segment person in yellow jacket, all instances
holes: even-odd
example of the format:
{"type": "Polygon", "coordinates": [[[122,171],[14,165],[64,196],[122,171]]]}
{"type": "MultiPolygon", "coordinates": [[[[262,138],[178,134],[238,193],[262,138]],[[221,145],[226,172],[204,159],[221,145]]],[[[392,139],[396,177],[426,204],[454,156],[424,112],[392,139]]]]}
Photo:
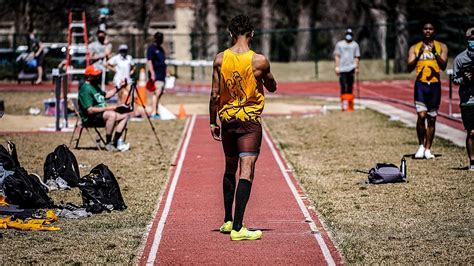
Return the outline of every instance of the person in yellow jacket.
{"type": "Polygon", "coordinates": [[[212,87],[210,101],[210,130],[214,139],[222,142],[226,160],[223,182],[224,207],[225,211],[224,223],[219,230],[223,233],[230,233],[231,240],[256,240],[261,238],[262,234],[260,230],[248,230],[242,223],[246,205],[249,199],[254,173],[255,164],[259,154],[262,136],[261,116],[264,106],[264,87],[270,92],[275,92],[277,88],[276,82],[270,70],[270,64],[266,57],[251,50],[249,45],[254,33],[254,28],[249,18],[244,15],[238,15],[231,20],[228,29],[233,42],[233,46],[216,55],[213,65],[212,87]],[[237,188],[235,175],[240,161],[240,174],[237,188]],[[232,208],[235,196],[235,206],[234,217],[232,217],[232,208]],[[218,115],[221,125],[216,124],[218,115]]]}
{"type": "Polygon", "coordinates": [[[436,157],[431,153],[431,148],[434,137],[437,112],[441,101],[441,87],[440,72],[445,70],[447,65],[448,47],[443,43],[435,40],[435,27],[433,22],[427,22],[423,24],[423,40],[411,46],[408,53],[407,67],[409,72],[415,70],[417,74],[414,89],[415,106],[418,116],[416,129],[419,143],[419,147],[415,154],[415,158],[420,159],[432,159],[436,157]]]}

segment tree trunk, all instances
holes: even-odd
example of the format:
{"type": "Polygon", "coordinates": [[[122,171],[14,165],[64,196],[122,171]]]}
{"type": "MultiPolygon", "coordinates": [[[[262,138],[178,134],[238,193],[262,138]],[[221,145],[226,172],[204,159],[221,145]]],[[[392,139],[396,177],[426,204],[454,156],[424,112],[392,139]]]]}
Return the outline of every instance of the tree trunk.
{"type": "Polygon", "coordinates": [[[217,16],[217,9],[215,1],[211,0],[207,1],[207,12],[206,16],[207,28],[207,34],[208,32],[206,43],[207,41],[207,59],[211,59],[217,54],[218,50],[218,39],[217,16]]]}
{"type": "Polygon", "coordinates": [[[292,61],[302,61],[310,59],[311,35],[311,31],[307,29],[311,28],[312,17],[311,16],[312,12],[312,8],[311,1],[305,1],[301,0],[299,1],[298,20],[298,27],[297,25],[298,31],[295,43],[296,54],[293,50],[292,57],[292,61]]]}
{"type": "Polygon", "coordinates": [[[407,72],[408,41],[407,18],[407,0],[402,0],[397,2],[395,10],[397,14],[396,21],[396,45],[395,56],[394,73],[402,73],[407,72]]]}
{"type": "MultiPolygon", "coordinates": [[[[270,30],[272,26],[272,12],[270,2],[270,0],[263,0],[262,5],[261,11],[262,13],[262,29],[263,31],[270,30]]],[[[267,33],[263,32],[261,36],[261,51],[266,57],[270,59],[271,43],[271,33],[267,33]]]]}
{"type": "Polygon", "coordinates": [[[380,52],[379,56],[384,60],[386,60],[387,56],[386,40],[387,32],[387,14],[384,8],[384,1],[383,0],[379,1],[375,1],[375,6],[370,7],[369,11],[373,21],[375,22],[375,30],[374,30],[376,38],[380,52]]]}

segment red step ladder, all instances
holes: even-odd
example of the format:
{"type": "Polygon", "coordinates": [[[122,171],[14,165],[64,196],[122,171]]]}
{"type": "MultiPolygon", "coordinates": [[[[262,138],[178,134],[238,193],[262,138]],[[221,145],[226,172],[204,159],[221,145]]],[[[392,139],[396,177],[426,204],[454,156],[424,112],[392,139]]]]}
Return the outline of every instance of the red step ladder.
{"type": "Polygon", "coordinates": [[[67,43],[66,66],[66,73],[71,75],[78,74],[84,74],[85,68],[89,65],[88,46],[88,33],[87,28],[85,11],[82,9],[69,9],[68,18],[68,30],[67,43]],[[73,65],[73,62],[77,62],[78,64],[73,65]]]}

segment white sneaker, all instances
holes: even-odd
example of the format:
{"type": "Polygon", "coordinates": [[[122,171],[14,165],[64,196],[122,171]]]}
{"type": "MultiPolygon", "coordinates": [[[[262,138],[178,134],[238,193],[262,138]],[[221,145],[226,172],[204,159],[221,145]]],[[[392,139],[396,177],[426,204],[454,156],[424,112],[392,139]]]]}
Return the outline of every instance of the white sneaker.
{"type": "Polygon", "coordinates": [[[425,149],[424,156],[426,159],[433,159],[436,157],[431,153],[430,149],[425,149]]]}
{"type": "Polygon", "coordinates": [[[117,149],[121,152],[124,152],[130,149],[130,144],[128,143],[121,143],[117,145],[117,149]]]}
{"type": "Polygon", "coordinates": [[[425,149],[423,145],[420,145],[414,157],[417,159],[423,159],[425,155],[425,149]]]}

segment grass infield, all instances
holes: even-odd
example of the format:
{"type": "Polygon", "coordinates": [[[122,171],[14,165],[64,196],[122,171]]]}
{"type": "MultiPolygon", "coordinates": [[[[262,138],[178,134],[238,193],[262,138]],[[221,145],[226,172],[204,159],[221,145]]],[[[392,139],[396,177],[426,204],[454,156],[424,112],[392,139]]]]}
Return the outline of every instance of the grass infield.
{"type": "Polygon", "coordinates": [[[432,149],[439,157],[432,161],[407,159],[409,183],[371,185],[363,184],[368,175],[355,172],[354,169],[368,170],[378,162],[389,162],[399,165],[402,154],[414,153],[417,147],[416,133],[414,128],[407,128],[398,122],[389,122],[387,117],[369,110],[364,110],[351,113],[331,112],[327,115],[305,118],[296,116],[289,119],[269,118],[265,120],[284,155],[292,167],[295,174],[333,235],[336,243],[348,263],[403,263],[473,263],[473,224],[472,207],[474,191],[473,173],[462,169],[467,166],[467,157],[464,148],[457,147],[445,140],[436,138],[432,149]]]}
{"type": "MultiPolygon", "coordinates": [[[[3,247],[0,256],[1,264],[48,263],[110,263],[133,264],[137,258],[147,225],[150,221],[162,188],[166,182],[168,172],[172,158],[185,124],[184,120],[154,122],[155,126],[163,145],[163,152],[158,148],[153,134],[147,122],[137,123],[130,123],[127,139],[132,145],[130,152],[120,153],[111,153],[103,151],[82,149],[73,151],[79,163],[83,165],[81,169],[81,175],[85,175],[93,167],[100,163],[108,165],[117,178],[128,209],[121,212],[117,211],[97,215],[79,220],[61,219],[55,225],[61,227],[63,231],[55,232],[24,232],[12,230],[1,230],[3,237],[0,242],[3,247]]],[[[70,134],[16,135],[0,136],[0,143],[5,144],[6,140],[13,140],[17,145],[20,163],[30,172],[38,173],[43,177],[43,166],[46,155],[53,150],[57,145],[69,142],[70,134]]],[[[82,202],[79,189],[75,188],[69,191],[54,191],[49,193],[56,203],[65,202],[71,202],[81,206],[82,202]]],[[[94,146],[87,134],[83,134],[81,141],[81,146],[94,146]]]]}

